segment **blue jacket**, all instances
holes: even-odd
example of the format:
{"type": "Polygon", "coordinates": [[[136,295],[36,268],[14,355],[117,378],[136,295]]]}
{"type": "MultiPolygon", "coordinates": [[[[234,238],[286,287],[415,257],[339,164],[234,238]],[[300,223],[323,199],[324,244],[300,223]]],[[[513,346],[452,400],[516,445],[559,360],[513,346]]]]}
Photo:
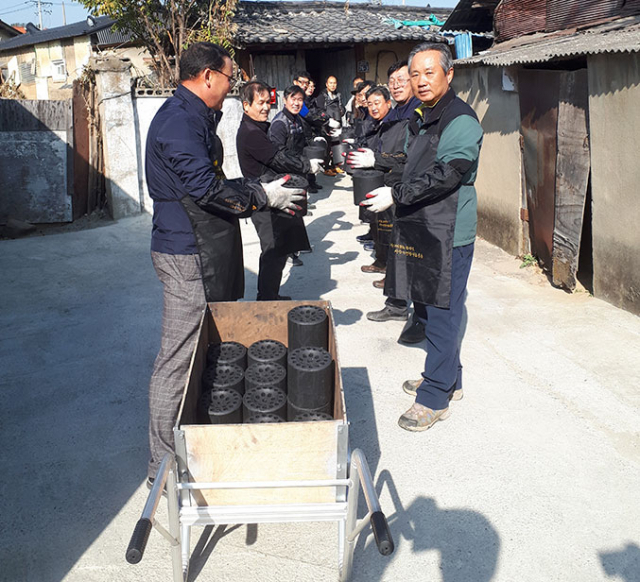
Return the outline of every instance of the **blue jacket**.
{"type": "Polygon", "coordinates": [[[223,152],[221,143],[215,132],[221,113],[209,109],[199,97],[181,85],[176,89],[175,94],[164,103],[152,121],[147,138],[145,170],[149,193],[154,202],[154,208],[151,250],[169,254],[194,254],[203,249],[196,242],[192,224],[181,200],[187,196],[207,211],[226,217],[248,215],[251,211],[244,208],[248,206],[263,207],[267,201],[258,183],[245,179],[226,181],[222,169],[223,152]]]}

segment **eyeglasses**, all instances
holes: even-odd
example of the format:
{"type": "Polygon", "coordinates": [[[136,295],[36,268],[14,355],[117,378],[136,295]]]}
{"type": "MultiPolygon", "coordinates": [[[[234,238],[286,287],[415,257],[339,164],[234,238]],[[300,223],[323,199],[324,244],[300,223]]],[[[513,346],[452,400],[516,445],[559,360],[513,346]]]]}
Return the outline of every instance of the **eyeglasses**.
{"type": "Polygon", "coordinates": [[[388,85],[390,87],[396,87],[401,88],[405,86],[409,81],[408,79],[393,79],[389,80],[388,85]]]}
{"type": "Polygon", "coordinates": [[[214,71],[219,73],[223,75],[228,78],[229,81],[230,89],[234,88],[236,84],[236,79],[232,76],[228,75],[225,73],[219,70],[215,69],[213,69],[214,71]]]}

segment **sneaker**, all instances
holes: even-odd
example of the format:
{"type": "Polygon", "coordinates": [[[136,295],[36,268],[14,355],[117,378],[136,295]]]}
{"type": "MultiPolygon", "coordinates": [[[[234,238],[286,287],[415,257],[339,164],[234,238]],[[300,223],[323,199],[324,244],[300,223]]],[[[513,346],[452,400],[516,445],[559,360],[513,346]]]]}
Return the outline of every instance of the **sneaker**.
{"type": "Polygon", "coordinates": [[[342,167],[336,166],[334,169],[337,174],[344,174],[345,172],[346,171],[341,168],[342,167]]]}
{"type": "Polygon", "coordinates": [[[289,257],[289,261],[290,259],[292,263],[292,266],[298,267],[304,265],[303,261],[298,257],[296,256],[292,256],[294,257],[289,257]]]}
{"type": "Polygon", "coordinates": [[[356,240],[361,243],[364,243],[368,241],[372,241],[373,239],[372,233],[370,231],[363,235],[356,236],[356,240]]]}
{"type": "MultiPolygon", "coordinates": [[[[416,396],[418,387],[422,384],[423,381],[422,378],[418,380],[408,380],[403,383],[402,387],[404,392],[414,397],[416,396]]],[[[460,401],[464,396],[462,387],[461,389],[455,389],[452,393],[450,399],[452,401],[460,401]]]]}
{"type": "Polygon", "coordinates": [[[368,241],[363,244],[363,249],[366,251],[373,251],[375,248],[375,246],[373,242],[372,241],[368,241]]]}
{"type": "Polygon", "coordinates": [[[446,420],[450,415],[449,407],[439,410],[433,410],[415,402],[398,420],[398,425],[403,429],[414,432],[424,431],[428,429],[439,420],[446,420]]]}
{"type": "Polygon", "coordinates": [[[376,288],[379,289],[384,289],[385,281],[386,281],[386,277],[380,280],[373,281],[372,285],[376,288]]]}
{"type": "Polygon", "coordinates": [[[312,203],[308,203],[307,206],[307,208],[311,210],[316,209],[316,205],[312,203]]]}
{"type": "Polygon", "coordinates": [[[389,306],[385,306],[382,310],[378,311],[368,312],[366,315],[367,319],[377,322],[384,322],[393,320],[402,321],[406,321],[408,318],[408,314],[407,310],[400,312],[392,310],[389,306]]]}

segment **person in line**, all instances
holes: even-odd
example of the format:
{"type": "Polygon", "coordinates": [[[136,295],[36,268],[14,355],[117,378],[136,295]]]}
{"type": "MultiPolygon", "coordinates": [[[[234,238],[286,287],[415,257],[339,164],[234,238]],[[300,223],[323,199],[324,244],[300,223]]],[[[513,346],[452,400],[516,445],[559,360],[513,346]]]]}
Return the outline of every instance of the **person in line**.
{"type": "MultiPolygon", "coordinates": [[[[384,120],[387,124],[397,124],[401,132],[405,132],[407,123],[421,103],[413,94],[409,77],[407,61],[403,60],[395,63],[388,68],[388,84],[392,97],[396,104],[384,120]]],[[[368,312],[366,315],[369,320],[379,322],[408,319],[409,310],[406,300],[392,297],[387,297],[383,310],[368,312]]],[[[411,320],[400,334],[399,341],[403,343],[418,343],[424,340],[424,328],[414,313],[411,320]]],[[[387,244],[393,222],[393,212],[387,211],[380,214],[378,220],[378,227],[379,246],[387,244]]],[[[392,171],[397,175],[402,173],[402,167],[394,168],[391,164],[398,163],[403,164],[405,160],[396,156],[391,158],[377,157],[374,167],[379,170],[392,171]]],[[[363,167],[365,155],[357,155],[354,151],[353,162],[355,167],[363,167]]],[[[374,286],[384,289],[384,279],[374,282],[374,286]]]]}
{"type": "Polygon", "coordinates": [[[235,301],[244,295],[244,270],[239,219],[268,206],[291,214],[300,207],[294,203],[302,198],[302,190],[283,188],[284,179],[266,183],[248,179],[226,180],[222,171],[223,151],[216,130],[224,100],[234,83],[232,59],[227,51],[213,43],[195,43],[184,52],[180,60],[180,83],[173,96],[167,99],[150,124],[146,145],[145,173],[150,196],[154,202],[151,253],[152,262],[163,287],[164,303],[160,352],[155,360],[149,388],[149,432],[150,454],[147,485],[151,486],[164,455],[174,451],[173,430],[203,309],[207,301],[235,301]]]}
{"type": "Polygon", "coordinates": [[[314,98],[316,88],[313,79],[310,79],[309,82],[307,89],[305,91],[305,100],[309,100],[313,101],[315,97],[314,98]]]}
{"type": "MultiPolygon", "coordinates": [[[[328,119],[328,130],[325,136],[330,143],[337,143],[341,130],[341,120],[345,112],[342,102],[341,94],[336,91],[337,87],[337,80],[335,76],[329,76],[326,81],[325,87],[314,101],[314,105],[317,110],[325,113],[328,119]]],[[[324,171],[325,175],[332,176],[345,172],[338,166],[333,164],[324,171]]]]}
{"type": "MultiPolygon", "coordinates": [[[[301,86],[293,85],[284,90],[284,108],[274,118],[268,130],[268,138],[278,149],[283,148],[289,156],[298,159],[303,157],[303,150],[306,144],[304,124],[300,114],[304,101],[305,94],[301,86]]],[[[294,266],[303,266],[303,262],[299,257],[299,252],[293,252],[289,256],[294,266]]]]}
{"type": "MultiPolygon", "coordinates": [[[[385,185],[392,186],[401,179],[402,167],[405,157],[403,149],[406,132],[406,121],[401,123],[391,117],[392,109],[391,95],[385,86],[376,86],[367,92],[367,103],[370,116],[376,122],[375,131],[362,145],[366,146],[350,152],[347,158],[347,163],[352,167],[358,169],[374,168],[385,172],[385,185]]],[[[366,273],[385,273],[386,269],[388,245],[388,238],[390,234],[392,221],[392,211],[388,210],[377,215],[369,213],[369,217],[374,246],[375,261],[370,265],[362,265],[361,270],[366,273]]],[[[374,287],[382,289],[385,282],[373,281],[374,287]]]]}
{"type": "Polygon", "coordinates": [[[461,399],[463,392],[459,336],[467,284],[472,261],[477,223],[477,199],[474,185],[483,135],[482,129],[472,108],[455,95],[450,85],[454,75],[452,56],[447,45],[438,43],[423,43],[412,50],[408,60],[412,91],[422,104],[408,126],[410,141],[401,182],[392,187],[384,186],[371,192],[364,203],[374,212],[381,212],[395,204],[395,216],[385,284],[385,295],[413,301],[416,313],[425,327],[427,354],[421,380],[406,380],[402,389],[415,397],[415,402],[398,420],[399,427],[409,431],[424,431],[450,415],[449,401],[461,399]]]}
{"type": "Polygon", "coordinates": [[[343,127],[353,127],[353,118],[355,103],[355,99],[356,89],[359,84],[364,81],[364,78],[360,76],[357,76],[353,79],[352,84],[351,96],[345,107],[345,113],[343,117],[342,123],[343,127]]]}
{"type": "MultiPolygon", "coordinates": [[[[267,120],[271,108],[269,87],[258,81],[246,83],[240,92],[244,113],[236,138],[237,149],[240,166],[243,176],[267,181],[275,179],[280,173],[291,173],[296,175],[317,174],[321,168],[321,160],[309,160],[304,157],[292,156],[285,147],[276,147],[268,138],[269,124],[267,120]]],[[[310,248],[304,223],[301,216],[290,217],[276,210],[268,209],[253,213],[251,217],[259,236],[261,247],[257,287],[257,300],[290,300],[290,297],[280,295],[279,290],[286,261],[289,254],[310,248]]]]}

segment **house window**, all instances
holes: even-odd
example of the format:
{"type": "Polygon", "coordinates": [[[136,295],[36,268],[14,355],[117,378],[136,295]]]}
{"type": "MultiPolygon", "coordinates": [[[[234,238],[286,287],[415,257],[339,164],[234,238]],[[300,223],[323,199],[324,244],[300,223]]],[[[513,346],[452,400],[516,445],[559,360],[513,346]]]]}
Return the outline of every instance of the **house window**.
{"type": "Polygon", "coordinates": [[[62,82],[66,81],[67,76],[65,63],[64,60],[59,59],[57,60],[51,60],[51,76],[53,81],[58,82],[62,82]]]}

